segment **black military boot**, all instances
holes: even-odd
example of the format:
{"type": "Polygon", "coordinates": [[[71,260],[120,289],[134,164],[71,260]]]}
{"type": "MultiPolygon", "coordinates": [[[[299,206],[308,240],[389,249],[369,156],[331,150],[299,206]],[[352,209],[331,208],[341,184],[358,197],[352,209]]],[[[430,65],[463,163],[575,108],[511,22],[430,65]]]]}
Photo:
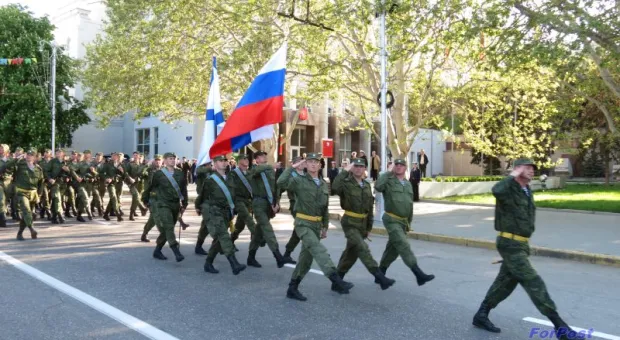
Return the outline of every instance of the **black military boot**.
{"type": "Polygon", "coordinates": [[[564,340],[573,339],[576,337],[570,337],[567,335],[571,332],[575,333],[575,332],[556,312],[548,316],[549,320],[554,324],[554,328],[556,332],[556,337],[560,340],[564,340]]]}
{"type": "Polygon", "coordinates": [[[25,229],[25,227],[20,225],[19,230],[16,237],[17,240],[22,241],[24,240],[23,233],[23,232],[25,229]]]}
{"type": "Polygon", "coordinates": [[[283,257],[279,250],[276,250],[273,254],[277,262],[277,264],[278,268],[282,268],[286,262],[285,262],[283,257]]]}
{"type": "Polygon", "coordinates": [[[195,248],[195,254],[200,255],[208,255],[206,251],[202,248],[204,241],[200,242],[201,241],[197,241],[195,248]]]}
{"type": "Polygon", "coordinates": [[[472,324],[477,327],[484,329],[490,332],[496,333],[500,333],[501,329],[496,327],[489,319],[488,316],[492,308],[485,300],[481,304],[479,309],[475,315],[472,324]]]}
{"type": "Polygon", "coordinates": [[[284,261],[287,263],[296,264],[297,262],[293,260],[291,256],[291,252],[287,250],[284,254],[283,257],[284,261]]]}
{"type": "Polygon", "coordinates": [[[339,275],[337,272],[333,272],[328,278],[333,283],[335,283],[336,287],[336,291],[341,294],[348,294],[350,289],[354,287],[352,283],[344,281],[343,280],[339,275]]]}
{"type": "Polygon", "coordinates": [[[121,214],[117,214],[117,222],[121,222],[124,221],[124,220],[121,214]]]}
{"type": "Polygon", "coordinates": [[[135,221],[134,215],[135,217],[135,212],[131,211],[130,210],[129,220],[131,221],[135,221]]]}
{"type": "Polygon", "coordinates": [[[46,217],[47,215],[47,220],[51,221],[52,217],[52,215],[49,209],[46,209],[45,212],[46,217]]]}
{"type": "MultiPolygon", "coordinates": [[[[387,268],[381,267],[379,267],[379,270],[385,275],[387,271],[387,268]]],[[[380,284],[380,283],[379,279],[375,276],[375,280],[374,282],[378,284],[380,284]]]]}
{"type": "Polygon", "coordinates": [[[84,209],[86,210],[88,220],[91,221],[93,220],[93,214],[88,208],[84,209]]]}
{"type": "MultiPolygon", "coordinates": [[[[124,216],[125,215],[123,210],[121,210],[123,209],[119,207],[118,211],[119,211],[120,216],[124,216]]],[[[120,207],[120,203],[119,201],[119,205],[120,207]]]]}
{"type": "Polygon", "coordinates": [[[288,298],[295,299],[301,301],[305,301],[308,299],[300,293],[298,289],[301,279],[297,278],[299,279],[291,279],[288,290],[286,295],[288,298]]]}
{"type": "Polygon", "coordinates": [[[45,217],[45,209],[42,209],[42,207],[39,211],[39,213],[40,219],[44,219],[45,217]]]}
{"type": "Polygon", "coordinates": [[[71,212],[72,208],[71,210],[71,206],[68,202],[65,209],[65,211],[64,216],[68,218],[70,218],[74,217],[74,214],[73,216],[71,212]]]}
{"type": "Polygon", "coordinates": [[[146,207],[139,207],[139,208],[141,212],[141,216],[146,216],[147,211],[146,207]]]}
{"type": "Polygon", "coordinates": [[[38,232],[32,227],[28,227],[31,234],[31,238],[33,239],[37,239],[38,232]]]}
{"type": "Polygon", "coordinates": [[[78,213],[76,220],[80,222],[86,222],[84,218],[82,217],[81,213],[78,213]]]}
{"type": "Polygon", "coordinates": [[[62,215],[63,214],[58,214],[57,217],[60,224],[64,224],[66,221],[62,215]]]}
{"type": "MultiPolygon", "coordinates": [[[[348,291],[345,292],[345,291],[340,288],[342,287],[338,286],[335,282],[332,282],[331,289],[333,291],[337,292],[341,294],[348,294],[348,291]]],[[[344,278],[345,274],[346,273],[338,272],[338,276],[342,279],[344,278]]]]}
{"type": "Polygon", "coordinates": [[[110,216],[108,211],[106,210],[104,214],[103,215],[103,219],[107,221],[110,221],[110,216]]]}
{"type": "Polygon", "coordinates": [[[153,256],[154,258],[162,260],[167,260],[167,257],[164,256],[162,252],[162,250],[163,246],[161,246],[157,245],[154,251],[153,256]]]}
{"type": "Polygon", "coordinates": [[[184,260],[184,256],[180,253],[180,249],[179,244],[177,244],[173,247],[171,247],[172,251],[173,251],[177,262],[180,262],[184,260]]]}
{"type": "Polygon", "coordinates": [[[101,207],[97,207],[97,212],[99,217],[103,216],[101,207]]]}
{"type": "Polygon", "coordinates": [[[147,237],[147,232],[145,231],[144,230],[141,236],[141,242],[150,242],[150,241],[147,237]]]}
{"type": "Polygon", "coordinates": [[[255,267],[257,268],[261,268],[262,266],[260,263],[259,264],[255,258],[255,257],[257,250],[250,250],[248,255],[247,264],[249,266],[255,267]]]}
{"type": "Polygon", "coordinates": [[[230,264],[234,275],[237,275],[242,271],[246,269],[246,265],[243,265],[238,262],[235,255],[233,254],[234,255],[227,256],[227,258],[230,264]]]}
{"type": "Polygon", "coordinates": [[[7,227],[6,222],[6,218],[5,213],[0,213],[0,226],[1,228],[5,228],[7,227]]]}
{"type": "Polygon", "coordinates": [[[377,269],[377,271],[373,274],[375,278],[375,282],[379,284],[382,290],[385,290],[392,286],[395,282],[395,280],[386,277],[384,273],[384,272],[379,269],[377,269]]]}
{"type": "Polygon", "coordinates": [[[213,265],[213,261],[216,259],[214,258],[207,257],[203,268],[205,272],[216,274],[219,273],[219,269],[218,271],[213,265]]]}
{"type": "Polygon", "coordinates": [[[411,267],[412,271],[416,277],[418,285],[421,286],[430,281],[434,279],[436,277],[433,275],[428,275],[423,272],[418,266],[417,264],[416,264],[411,267]]]}
{"type": "Polygon", "coordinates": [[[52,213],[51,222],[53,224],[59,224],[59,221],[56,213],[54,212],[52,213]]]}

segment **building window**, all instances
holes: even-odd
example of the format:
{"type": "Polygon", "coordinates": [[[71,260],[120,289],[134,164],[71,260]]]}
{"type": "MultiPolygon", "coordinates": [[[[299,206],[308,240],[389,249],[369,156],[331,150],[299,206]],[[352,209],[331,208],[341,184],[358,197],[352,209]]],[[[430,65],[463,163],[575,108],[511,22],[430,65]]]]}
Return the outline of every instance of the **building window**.
{"type": "Polygon", "coordinates": [[[305,126],[297,126],[293,131],[290,141],[291,159],[296,157],[301,156],[306,152],[306,131],[305,126]]]}
{"type": "Polygon", "coordinates": [[[144,154],[145,158],[149,158],[150,152],[150,131],[149,127],[144,129],[137,129],[136,132],[136,150],[144,154]]]}
{"type": "Polygon", "coordinates": [[[351,154],[351,132],[344,132],[339,134],[339,158],[341,162],[346,158],[350,158],[351,154]]]}
{"type": "Polygon", "coordinates": [[[159,153],[158,146],[159,138],[159,134],[158,127],[155,127],[153,128],[154,132],[154,155],[159,153]]]}

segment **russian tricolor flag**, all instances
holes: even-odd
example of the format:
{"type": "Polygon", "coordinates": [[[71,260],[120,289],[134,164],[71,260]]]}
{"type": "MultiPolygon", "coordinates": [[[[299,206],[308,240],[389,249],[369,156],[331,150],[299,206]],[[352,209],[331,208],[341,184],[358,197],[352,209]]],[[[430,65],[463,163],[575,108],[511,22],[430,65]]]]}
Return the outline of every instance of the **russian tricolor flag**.
{"type": "Polygon", "coordinates": [[[225,123],[221,105],[219,81],[219,77],[216,64],[216,59],[214,56],[213,61],[213,66],[211,78],[210,89],[207,105],[205,125],[197,165],[199,166],[210,162],[209,151],[213,144],[217,136],[222,130],[225,123]]]}
{"type": "Polygon", "coordinates": [[[273,124],[281,122],[284,102],[284,87],[286,71],[286,62],[287,44],[286,41],[263,67],[235,108],[226,123],[225,127],[217,137],[209,152],[211,158],[238,150],[247,145],[259,140],[272,138],[274,134],[273,124]]]}

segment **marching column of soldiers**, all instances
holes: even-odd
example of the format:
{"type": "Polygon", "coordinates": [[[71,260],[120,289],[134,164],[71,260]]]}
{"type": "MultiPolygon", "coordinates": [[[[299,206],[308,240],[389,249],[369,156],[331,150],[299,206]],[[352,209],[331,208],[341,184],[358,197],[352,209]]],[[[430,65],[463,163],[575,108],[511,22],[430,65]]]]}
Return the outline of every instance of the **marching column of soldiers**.
{"type": "MultiPolygon", "coordinates": [[[[339,196],[344,213],[341,223],[347,242],[339,261],[335,265],[321,240],[327,237],[329,221],[328,213],[330,190],[320,175],[322,155],[314,153],[293,159],[292,166],[283,172],[276,181],[274,167],[266,163],[266,152],[258,151],[254,155],[257,164],[251,168],[248,155],[237,155],[238,166],[232,169],[226,157],[221,155],[196,169],[196,213],[202,217],[194,254],[207,255],[203,270],[210,274],[219,274],[214,262],[218,254],[223,254],[229,262],[233,274],[237,275],[249,267],[262,268],[255,256],[260,247],[269,246],[279,269],[286,264],[296,264],[285,296],[300,301],[307,301],[298,288],[315,260],[331,284],[331,290],[346,295],[355,285],[343,279],[359,258],[381,289],[386,290],[396,281],[386,276],[389,266],[400,256],[420,286],[432,281],[436,276],[425,273],[420,267],[406,235],[412,222],[414,196],[411,184],[405,176],[407,164],[404,159],[394,159],[392,169],[380,175],[374,184],[374,191],[382,194],[385,206],[382,220],[389,240],[379,262],[374,259],[366,241],[373,225],[374,196],[370,180],[365,178],[366,164],[364,159],[353,159],[350,165],[341,171],[330,185],[332,193],[339,196]],[[294,229],[282,255],[271,222],[280,209],[280,197],[285,190],[291,204],[290,211],[294,219],[294,229]],[[238,262],[235,243],[247,225],[251,238],[246,266],[238,262]],[[290,255],[300,242],[301,250],[297,263],[290,255]],[[202,247],[208,234],[213,238],[208,252],[202,247]]],[[[108,220],[114,215],[120,223],[124,214],[120,202],[123,184],[129,187],[132,198],[129,219],[134,221],[138,208],[143,217],[150,210],[141,238],[141,242],[151,242],[146,236],[154,226],[159,231],[152,257],[161,260],[168,260],[162,250],[167,242],[178,263],[184,260],[174,229],[177,222],[185,229],[182,217],[189,203],[188,188],[190,176],[183,165],[177,164],[177,155],[171,152],[155,156],[150,164],[146,163],[139,152],[134,153],[131,162],[123,162],[123,153],[113,153],[107,162],[99,152],[93,160],[90,150],[74,152],[68,160],[63,149],[57,150],[54,159],[49,149],[41,155],[35,151],[17,148],[11,158],[9,147],[3,144],[0,148],[0,227],[6,227],[6,216],[19,221],[17,240],[25,240],[23,233],[27,227],[33,240],[39,236],[33,225],[37,208],[41,219],[46,218],[55,224],[66,223],[65,217],[84,222],[96,215],[108,220]],[[103,202],[106,191],[109,198],[105,210],[103,202]]],[[[559,315],[542,279],[529,262],[529,238],[534,231],[535,208],[529,183],[537,166],[529,159],[515,160],[513,172],[493,187],[493,193],[497,200],[495,224],[498,251],[502,257],[501,269],[473,319],[474,326],[496,333],[502,331],[489,320],[489,312],[511,294],[518,284],[522,285],[539,311],[551,320],[559,339],[568,339],[568,334],[573,331],[559,315]]]]}

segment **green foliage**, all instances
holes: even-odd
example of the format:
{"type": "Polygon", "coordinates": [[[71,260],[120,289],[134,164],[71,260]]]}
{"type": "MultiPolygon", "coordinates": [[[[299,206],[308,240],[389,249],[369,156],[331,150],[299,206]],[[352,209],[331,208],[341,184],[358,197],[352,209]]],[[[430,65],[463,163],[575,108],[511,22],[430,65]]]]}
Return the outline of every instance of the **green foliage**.
{"type": "MultiPolygon", "coordinates": [[[[46,18],[35,18],[21,7],[14,5],[0,7],[0,57],[6,58],[17,57],[35,57],[39,62],[28,65],[10,66],[0,66],[0,142],[9,144],[12,149],[17,146],[41,148],[51,148],[51,114],[49,102],[48,88],[45,82],[49,80],[49,64],[50,46],[45,46],[42,54],[39,50],[39,41],[52,41],[53,27],[46,18]]],[[[77,68],[77,64],[59,50],[57,62],[56,85],[57,102],[56,109],[56,145],[71,145],[73,132],[80,126],[90,121],[83,104],[77,101],[69,95],[69,89],[74,83],[77,68]]]]}
{"type": "Polygon", "coordinates": [[[447,177],[442,176],[438,176],[434,178],[422,178],[421,181],[426,182],[480,182],[495,181],[499,181],[505,178],[504,176],[445,176],[447,177]]]}

